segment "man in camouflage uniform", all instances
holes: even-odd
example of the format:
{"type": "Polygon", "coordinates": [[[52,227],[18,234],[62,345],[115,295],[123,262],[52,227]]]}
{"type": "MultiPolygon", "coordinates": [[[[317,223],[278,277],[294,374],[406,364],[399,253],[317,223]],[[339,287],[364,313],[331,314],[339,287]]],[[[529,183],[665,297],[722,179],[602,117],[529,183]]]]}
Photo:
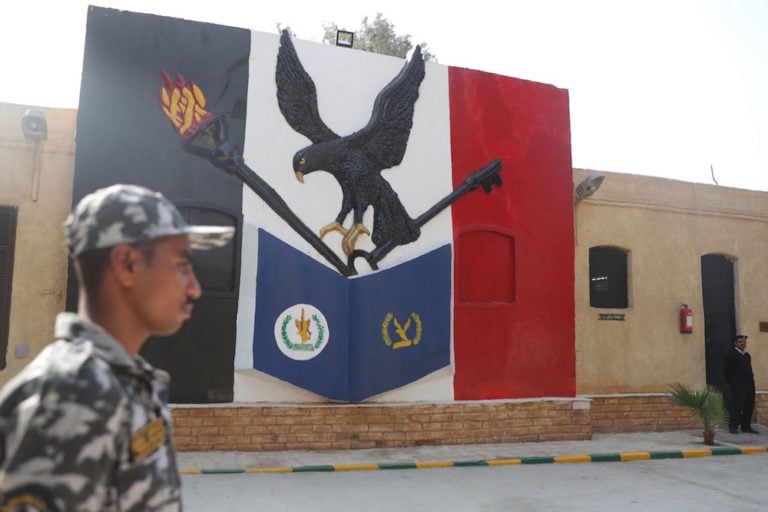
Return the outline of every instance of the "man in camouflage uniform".
{"type": "Polygon", "coordinates": [[[222,246],[232,237],[233,227],[188,226],[174,206],[161,195],[139,186],[116,185],[97,191],[83,198],[64,224],[69,254],[74,258],[80,290],[78,314],[62,313],[56,318],[55,341],[0,391],[0,511],[181,511],[180,483],[171,436],[171,419],[167,403],[168,375],[145,362],[137,352],[150,335],[172,335],[191,314],[193,300],[202,294],[193,270],[190,250],[222,246]]]}

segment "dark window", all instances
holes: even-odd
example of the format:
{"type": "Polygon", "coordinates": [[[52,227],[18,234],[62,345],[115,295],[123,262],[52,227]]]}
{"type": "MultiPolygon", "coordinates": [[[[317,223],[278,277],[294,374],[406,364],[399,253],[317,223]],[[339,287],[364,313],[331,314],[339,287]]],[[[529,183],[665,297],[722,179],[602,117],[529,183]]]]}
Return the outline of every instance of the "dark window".
{"type": "Polygon", "coordinates": [[[621,249],[613,247],[594,247],[589,249],[590,289],[590,306],[598,308],[628,308],[628,295],[627,252],[621,249]]]}
{"type": "MultiPolygon", "coordinates": [[[[234,240],[223,247],[194,252],[195,272],[206,295],[217,295],[227,296],[236,294],[238,288],[237,281],[237,265],[238,261],[236,244],[234,240]]],[[[230,214],[212,208],[181,205],[178,208],[187,222],[196,225],[214,225],[238,227],[237,218],[230,214]]]]}
{"type": "Polygon", "coordinates": [[[11,296],[11,286],[15,237],[16,215],[16,207],[0,206],[0,370],[5,369],[8,343],[11,296]]]}

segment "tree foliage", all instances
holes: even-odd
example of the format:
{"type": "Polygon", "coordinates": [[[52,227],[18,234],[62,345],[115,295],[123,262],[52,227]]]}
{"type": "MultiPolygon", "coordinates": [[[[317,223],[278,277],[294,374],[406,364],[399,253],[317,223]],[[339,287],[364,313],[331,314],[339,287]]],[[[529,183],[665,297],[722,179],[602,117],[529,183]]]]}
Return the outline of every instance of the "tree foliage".
{"type": "Polygon", "coordinates": [[[276,22],[276,30],[278,35],[280,35],[281,34],[283,30],[287,30],[291,36],[292,38],[296,38],[297,36],[290,26],[283,27],[281,22],[276,22]]]}
{"type": "MultiPolygon", "coordinates": [[[[371,20],[366,16],[362,19],[360,28],[355,33],[353,48],[357,49],[401,58],[405,58],[414,45],[411,40],[411,34],[398,35],[395,29],[395,25],[384,17],[381,13],[377,13],[375,19],[371,20]]],[[[339,28],[337,24],[329,22],[322,25],[325,32],[323,41],[330,44],[336,44],[336,35],[339,28]]],[[[420,46],[425,60],[437,62],[436,55],[430,52],[427,44],[422,42],[420,46]]]]}

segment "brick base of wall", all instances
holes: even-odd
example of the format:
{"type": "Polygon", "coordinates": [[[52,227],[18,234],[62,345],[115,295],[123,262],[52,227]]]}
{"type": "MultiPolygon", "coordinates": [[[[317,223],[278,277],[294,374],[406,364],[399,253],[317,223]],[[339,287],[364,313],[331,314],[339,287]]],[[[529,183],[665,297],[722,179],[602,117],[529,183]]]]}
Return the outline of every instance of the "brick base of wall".
{"type": "Polygon", "coordinates": [[[768,423],[768,392],[757,392],[756,395],[755,409],[755,413],[753,416],[753,420],[757,423],[765,424],[768,423]]]}
{"type": "Polygon", "coordinates": [[[666,431],[696,428],[700,426],[695,420],[688,409],[670,404],[666,394],[643,394],[639,395],[604,395],[587,397],[592,400],[591,413],[591,422],[594,433],[643,432],[650,431],[666,431]]]}
{"type": "MultiPolygon", "coordinates": [[[[550,399],[429,404],[261,405],[173,406],[172,411],[174,422],[174,438],[179,451],[263,451],[351,449],[429,445],[499,443],[590,439],[593,433],[664,431],[701,428],[688,410],[669,403],[665,394],[638,394],[634,395],[605,395],[581,397],[573,399],[550,399]]],[[[756,399],[756,420],[768,418],[768,392],[758,392],[756,399]]]]}
{"type": "Polygon", "coordinates": [[[351,449],[429,445],[496,443],[591,439],[589,400],[553,399],[530,401],[467,402],[421,405],[275,405],[173,406],[174,438],[178,451],[255,451],[351,449]]]}

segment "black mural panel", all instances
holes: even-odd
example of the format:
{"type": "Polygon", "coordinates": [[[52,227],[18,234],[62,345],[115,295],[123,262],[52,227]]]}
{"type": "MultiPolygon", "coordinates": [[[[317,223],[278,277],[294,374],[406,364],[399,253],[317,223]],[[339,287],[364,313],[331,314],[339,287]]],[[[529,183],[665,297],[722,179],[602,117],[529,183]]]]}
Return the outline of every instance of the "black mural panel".
{"type": "MultiPolygon", "coordinates": [[[[207,96],[207,110],[228,116],[231,142],[243,151],[251,31],[210,24],[94,7],[89,7],[83,71],[78,118],[73,203],[95,189],[116,183],[135,183],[157,190],[179,205],[190,205],[184,215],[202,217],[211,222],[236,225],[239,233],[230,249],[206,256],[203,283],[204,294],[189,324],[174,336],[160,340],[149,340],[142,353],[155,365],[169,371],[172,377],[171,400],[175,402],[224,402],[232,400],[233,364],[239,269],[242,182],[216,169],[208,162],[182,150],[181,140],[161,110],[159,97],[162,70],[172,76],[181,75],[199,85],[207,96]]],[[[76,308],[76,290],[71,277],[68,293],[68,310],[76,308]]]]}

